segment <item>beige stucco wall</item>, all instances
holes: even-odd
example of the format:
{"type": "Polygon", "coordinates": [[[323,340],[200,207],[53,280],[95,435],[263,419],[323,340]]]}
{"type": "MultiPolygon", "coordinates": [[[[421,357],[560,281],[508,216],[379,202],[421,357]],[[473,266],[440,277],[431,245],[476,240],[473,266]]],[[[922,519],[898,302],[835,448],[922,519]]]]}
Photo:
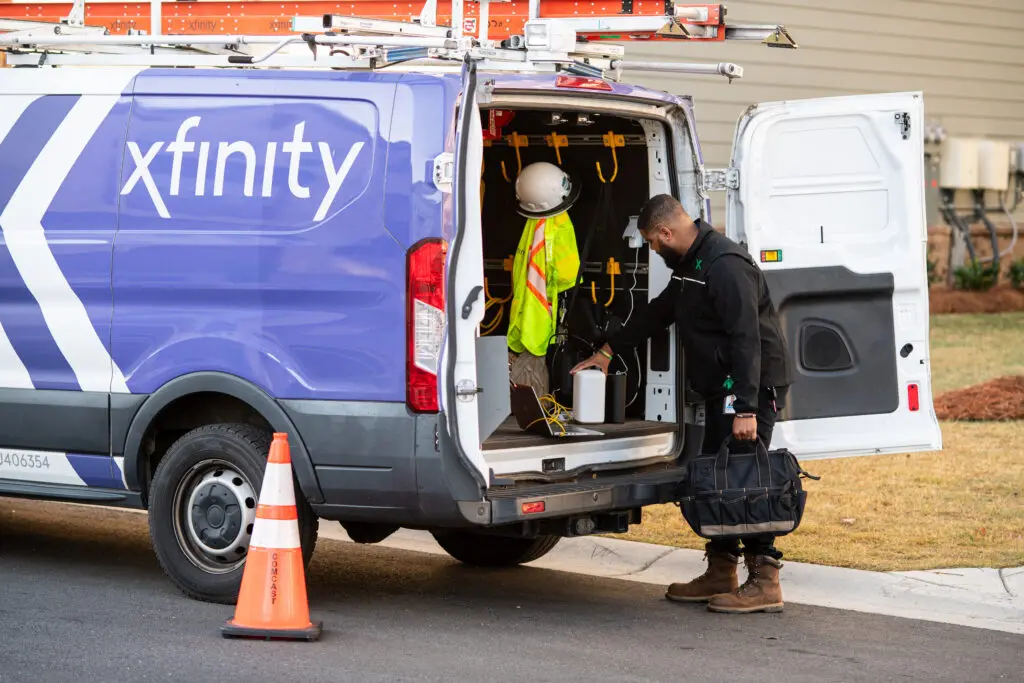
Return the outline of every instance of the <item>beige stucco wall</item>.
{"type": "MultiPolygon", "coordinates": [[[[1024,0],[734,0],[728,3],[728,18],[735,23],[782,23],[800,46],[797,50],[771,49],[756,43],[732,41],[720,44],[631,43],[626,46],[630,58],[640,60],[729,61],[744,67],[744,77],[730,84],[721,77],[692,77],[657,74],[630,74],[624,80],[694,97],[700,138],[708,167],[728,166],[736,120],[747,105],[755,102],[893,91],[923,90],[927,122],[940,124],[948,133],[1024,142],[1024,0]]],[[[724,194],[714,194],[712,208],[716,225],[722,226],[725,217],[724,194]]],[[[934,226],[934,250],[944,250],[946,227],[934,226]]],[[[1017,257],[1024,256],[1024,240],[1018,242],[1017,257]]],[[[976,238],[981,254],[987,238],[976,238]]],[[[1015,215],[1024,223],[1024,206],[1015,215]]]]}

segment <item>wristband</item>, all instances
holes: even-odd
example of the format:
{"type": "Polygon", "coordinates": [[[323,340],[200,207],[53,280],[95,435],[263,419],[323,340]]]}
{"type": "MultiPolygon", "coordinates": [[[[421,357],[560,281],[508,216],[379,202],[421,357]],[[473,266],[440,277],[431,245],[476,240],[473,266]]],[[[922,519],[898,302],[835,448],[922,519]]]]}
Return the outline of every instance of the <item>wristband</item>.
{"type": "Polygon", "coordinates": [[[613,355],[609,353],[602,349],[598,349],[598,352],[610,360],[613,359],[613,355]]]}

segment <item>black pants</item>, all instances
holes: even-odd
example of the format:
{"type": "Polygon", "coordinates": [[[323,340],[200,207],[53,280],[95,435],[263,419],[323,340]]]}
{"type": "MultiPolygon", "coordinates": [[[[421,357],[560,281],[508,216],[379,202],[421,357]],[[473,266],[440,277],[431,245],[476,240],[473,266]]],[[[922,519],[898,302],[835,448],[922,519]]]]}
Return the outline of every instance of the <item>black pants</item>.
{"type": "MultiPolygon", "coordinates": [[[[734,414],[724,414],[725,397],[709,402],[706,407],[705,429],[702,449],[704,453],[718,453],[725,438],[732,433],[734,414]]],[[[784,405],[786,388],[776,390],[774,402],[769,389],[763,388],[759,391],[757,417],[757,434],[767,450],[770,446],[777,413],[784,405]]],[[[783,554],[774,547],[775,536],[771,534],[760,534],[737,539],[711,541],[711,547],[717,552],[727,552],[740,555],[740,544],[741,540],[745,551],[781,559],[783,554]]],[[[738,452],[746,449],[748,443],[751,452],[754,447],[753,442],[734,441],[730,448],[738,452]]]]}

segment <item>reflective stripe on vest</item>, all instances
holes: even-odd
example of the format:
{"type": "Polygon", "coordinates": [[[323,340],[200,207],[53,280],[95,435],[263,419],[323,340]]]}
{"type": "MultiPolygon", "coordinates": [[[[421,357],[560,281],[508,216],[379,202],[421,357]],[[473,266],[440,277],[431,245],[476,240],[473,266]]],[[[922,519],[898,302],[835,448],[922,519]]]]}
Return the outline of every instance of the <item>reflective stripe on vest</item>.
{"type": "Polygon", "coordinates": [[[574,229],[568,214],[564,212],[546,219],[528,219],[520,238],[513,265],[512,282],[513,296],[507,335],[509,348],[516,353],[527,351],[536,356],[543,356],[553,338],[558,314],[558,295],[574,284],[580,265],[574,229]]]}
{"type": "Polygon", "coordinates": [[[546,219],[542,219],[538,222],[534,231],[533,240],[529,256],[529,262],[527,274],[527,288],[550,314],[550,304],[547,297],[547,286],[545,268],[546,258],[543,258],[546,245],[545,236],[546,219]],[[538,254],[543,255],[539,262],[537,258],[538,254]]]}

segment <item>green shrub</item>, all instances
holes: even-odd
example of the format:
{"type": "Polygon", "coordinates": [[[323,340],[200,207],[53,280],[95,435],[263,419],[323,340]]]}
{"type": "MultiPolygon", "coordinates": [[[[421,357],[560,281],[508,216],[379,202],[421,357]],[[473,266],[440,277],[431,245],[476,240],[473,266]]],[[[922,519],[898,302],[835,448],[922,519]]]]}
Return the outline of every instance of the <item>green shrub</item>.
{"type": "Polygon", "coordinates": [[[940,279],[936,273],[937,261],[932,259],[927,259],[927,269],[928,281],[929,285],[938,283],[940,279]]]}
{"type": "Polygon", "coordinates": [[[964,266],[957,268],[954,272],[955,288],[963,290],[974,291],[988,291],[995,285],[999,275],[991,265],[983,266],[979,263],[975,262],[968,266],[964,266]]]}
{"type": "Polygon", "coordinates": [[[1024,258],[1021,258],[1012,264],[1009,269],[1009,276],[1012,286],[1016,289],[1021,289],[1024,285],[1024,258]]]}

